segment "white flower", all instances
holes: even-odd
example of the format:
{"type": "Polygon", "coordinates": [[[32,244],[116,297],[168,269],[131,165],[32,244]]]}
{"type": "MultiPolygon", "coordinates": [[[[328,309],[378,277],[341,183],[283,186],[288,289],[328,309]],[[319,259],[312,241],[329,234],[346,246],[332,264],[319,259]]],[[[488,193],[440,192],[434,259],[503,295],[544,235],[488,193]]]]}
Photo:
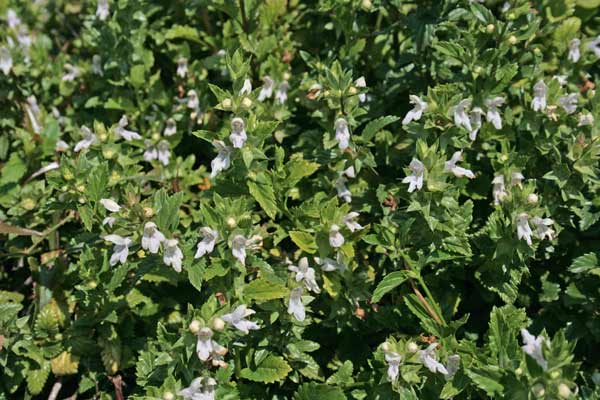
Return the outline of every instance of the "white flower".
{"type": "MultiPolygon", "coordinates": [[[[355,80],[354,85],[357,88],[366,88],[366,81],[364,77],[365,76],[362,76],[355,80]]],[[[358,94],[359,102],[361,102],[362,103],[366,101],[367,98],[365,93],[360,93],[358,94]]]]}
{"type": "Polygon", "coordinates": [[[402,181],[402,183],[409,183],[408,193],[412,193],[415,189],[420,190],[423,186],[423,179],[425,168],[423,164],[417,159],[412,159],[411,163],[409,164],[409,168],[412,172],[412,174],[405,177],[402,181]]]}
{"type": "Polygon", "coordinates": [[[7,19],[7,23],[10,29],[13,29],[17,27],[21,24],[21,21],[14,10],[8,8],[6,18],[7,19]]]}
{"type": "Polygon", "coordinates": [[[399,373],[399,365],[402,359],[402,358],[398,353],[394,352],[385,352],[385,359],[388,364],[387,375],[390,381],[394,382],[397,380],[399,373]]]}
{"type": "Polygon", "coordinates": [[[592,114],[590,113],[584,114],[580,113],[578,117],[578,127],[585,126],[593,125],[594,123],[594,118],[592,114]]]}
{"type": "Polygon", "coordinates": [[[447,380],[451,379],[456,373],[458,370],[460,366],[460,356],[456,354],[449,356],[446,364],[446,368],[447,372],[444,377],[447,380]]]}
{"type": "Polygon", "coordinates": [[[209,227],[203,227],[199,230],[204,238],[197,244],[197,251],[194,258],[200,258],[206,254],[210,254],[214,249],[215,244],[219,237],[218,231],[214,230],[209,227]]]}
{"type": "Polygon", "coordinates": [[[112,199],[107,198],[103,198],[99,201],[108,211],[113,212],[118,212],[121,208],[121,206],[112,199]]]}
{"type": "Polygon", "coordinates": [[[504,176],[501,174],[494,177],[492,181],[493,186],[493,190],[494,204],[498,205],[505,199],[508,194],[505,188],[505,183],[504,176]]]}
{"type": "Polygon", "coordinates": [[[195,90],[189,90],[187,93],[187,108],[188,108],[195,111],[199,110],[199,99],[197,94],[195,90]]]}
{"type": "Polygon", "coordinates": [[[108,17],[109,13],[109,5],[108,0],[97,0],[97,6],[96,15],[99,19],[103,21],[108,17]]]}
{"type": "Polygon", "coordinates": [[[81,126],[80,130],[83,137],[83,139],[77,143],[74,149],[74,152],[78,152],[84,149],[86,149],[97,142],[97,138],[95,134],[88,128],[85,126],[81,126]]]}
{"type": "Polygon", "coordinates": [[[168,239],[164,241],[164,246],[165,244],[163,259],[164,263],[168,266],[172,266],[176,272],[181,272],[181,268],[182,264],[183,254],[178,245],[178,239],[168,239]]]}
{"type": "Polygon", "coordinates": [[[158,158],[158,152],[156,146],[152,144],[152,142],[148,139],[145,140],[146,149],[143,155],[144,160],[148,162],[152,162],[150,161],[155,160],[158,158]]]}
{"type": "Polygon", "coordinates": [[[345,176],[341,176],[336,179],[335,185],[338,197],[344,200],[345,202],[350,203],[352,200],[352,194],[348,188],[346,186],[346,182],[348,182],[347,178],[343,177],[345,176]]]}
{"type": "Polygon", "coordinates": [[[244,121],[240,118],[236,117],[231,122],[231,127],[232,131],[229,138],[232,143],[234,148],[242,148],[247,140],[247,134],[246,134],[244,121]]]}
{"type": "Polygon", "coordinates": [[[303,287],[297,287],[291,290],[290,295],[288,306],[288,313],[294,316],[295,319],[299,321],[304,321],[305,317],[305,309],[302,301],[303,287]]]}
{"type": "Polygon", "coordinates": [[[111,216],[108,216],[104,218],[102,224],[103,226],[108,224],[109,227],[112,228],[114,223],[116,222],[116,218],[111,216]]]}
{"type": "Polygon", "coordinates": [[[549,240],[553,240],[555,232],[551,227],[555,221],[549,218],[543,218],[535,217],[531,220],[536,230],[537,236],[542,240],[547,237],[549,240]]]}
{"type": "Polygon", "coordinates": [[[351,166],[342,171],[342,175],[344,175],[348,177],[349,178],[355,178],[356,175],[355,172],[354,166],[351,166]]]}
{"type": "Polygon", "coordinates": [[[469,134],[469,138],[472,142],[476,139],[478,132],[482,125],[482,118],[481,118],[484,113],[482,109],[479,107],[475,107],[471,110],[470,115],[470,120],[472,128],[469,134]]]}
{"type": "Polygon", "coordinates": [[[217,156],[211,162],[211,178],[213,178],[220,172],[229,168],[231,163],[230,159],[232,148],[228,146],[226,146],[224,142],[220,140],[214,140],[213,145],[218,152],[217,156]]]}
{"type": "MultiPolygon", "coordinates": [[[[32,42],[32,38],[29,34],[27,28],[24,26],[20,26],[17,32],[17,40],[18,42],[25,52],[28,52],[30,46],[31,46],[32,42]]],[[[29,62],[29,59],[26,55],[26,62],[29,62]]]]}
{"type": "Polygon", "coordinates": [[[596,56],[596,57],[600,57],[600,36],[597,37],[589,42],[588,45],[588,49],[594,52],[596,56]]]}
{"type": "Polygon", "coordinates": [[[157,148],[157,157],[160,162],[165,166],[169,164],[170,157],[171,155],[169,142],[166,141],[166,140],[162,140],[158,143],[157,148]]]}
{"type": "Polygon", "coordinates": [[[462,160],[462,152],[458,151],[453,154],[450,160],[445,162],[445,166],[444,171],[453,173],[457,177],[463,177],[465,176],[472,180],[475,177],[472,171],[458,166],[457,167],[456,163],[462,160]]]}
{"type": "Polygon", "coordinates": [[[130,141],[134,139],[141,139],[141,136],[136,132],[125,129],[128,125],[128,119],[124,114],[119,121],[118,126],[114,128],[114,132],[117,138],[117,139],[123,137],[126,141],[130,141]]]}
{"type": "Polygon", "coordinates": [[[165,137],[174,136],[177,132],[177,126],[175,120],[172,118],[168,118],[170,119],[167,119],[163,133],[165,137]]]}
{"type": "Polygon", "coordinates": [[[497,130],[502,129],[502,120],[498,108],[504,104],[505,100],[503,97],[496,97],[491,99],[487,99],[485,102],[488,109],[486,116],[487,121],[492,123],[497,130]]]}
{"type": "Polygon", "coordinates": [[[521,329],[521,333],[524,345],[522,346],[522,350],[531,357],[545,370],[547,369],[547,362],[544,358],[542,348],[542,344],[545,340],[543,336],[539,335],[540,336],[535,337],[526,329],[521,329]]]}
{"type": "Polygon", "coordinates": [[[213,332],[209,327],[202,327],[198,332],[197,338],[196,353],[198,357],[201,361],[205,361],[209,359],[214,350],[214,344],[217,344],[212,340],[213,332]]]}
{"type": "Polygon", "coordinates": [[[363,229],[363,225],[362,227],[357,221],[356,223],[356,219],[360,214],[354,211],[347,214],[342,218],[342,222],[346,225],[348,229],[352,232],[363,229]]]}
{"type": "Polygon", "coordinates": [[[6,76],[7,75],[8,75],[13,65],[13,60],[9,49],[5,47],[1,47],[0,50],[0,68],[6,76]]]}
{"type": "Polygon", "coordinates": [[[407,125],[412,121],[417,121],[421,118],[423,113],[428,110],[428,106],[426,102],[421,100],[418,96],[410,95],[410,104],[414,104],[414,108],[409,111],[406,115],[402,122],[403,125],[407,125]]]}
{"type": "Polygon", "coordinates": [[[340,150],[345,150],[349,146],[350,134],[348,127],[348,124],[345,118],[338,118],[335,122],[335,137],[338,142],[340,150]]]}
{"type": "Polygon", "coordinates": [[[37,101],[36,97],[32,95],[32,96],[27,97],[27,105],[25,106],[27,115],[32,127],[33,131],[37,134],[41,134],[41,125],[39,121],[40,115],[40,110],[37,101]]]}
{"type": "Polygon", "coordinates": [[[439,343],[432,343],[424,350],[419,350],[419,357],[424,366],[428,368],[432,373],[438,372],[444,374],[442,375],[447,375],[448,373],[447,369],[437,360],[437,355],[435,351],[439,343]]]}
{"type": "Polygon", "coordinates": [[[60,139],[58,140],[57,141],[55,147],[55,151],[60,152],[66,152],[70,147],[64,140],[60,139]]]}
{"type": "Polygon", "coordinates": [[[515,172],[511,173],[511,186],[520,186],[522,182],[525,178],[522,173],[517,171],[518,172],[515,172]]]}
{"type": "Polygon", "coordinates": [[[285,80],[279,84],[277,91],[275,94],[275,98],[280,104],[284,104],[286,102],[288,95],[287,97],[287,92],[289,88],[289,83],[285,80]]]}
{"type": "Polygon", "coordinates": [[[185,57],[180,57],[177,62],[177,67],[176,74],[181,78],[185,78],[188,72],[188,61],[185,57]]]}
{"type": "Polygon", "coordinates": [[[62,77],[62,81],[73,81],[78,77],[80,72],[79,68],[68,63],[64,64],[64,68],[66,71],[64,75],[62,77]]]}
{"type": "Polygon", "coordinates": [[[263,82],[263,85],[260,91],[258,96],[258,100],[262,102],[266,99],[271,97],[273,93],[274,86],[274,82],[270,76],[266,76],[262,78],[263,82]]]}
{"type": "Polygon", "coordinates": [[[222,318],[227,323],[232,325],[239,330],[248,335],[249,330],[255,330],[260,329],[259,325],[255,322],[249,321],[245,318],[255,313],[255,311],[246,307],[246,305],[240,305],[232,312],[228,314],[223,315],[222,318]]]}
{"type": "Polygon", "coordinates": [[[151,253],[155,254],[159,251],[160,245],[165,240],[165,236],[158,230],[156,224],[152,222],[147,222],[144,227],[143,231],[143,235],[141,243],[143,249],[149,250],[151,253]]]}
{"type": "Polygon", "coordinates": [[[243,85],[238,94],[241,96],[245,94],[250,94],[252,91],[252,85],[250,79],[245,79],[243,83],[243,85]]]}
{"type": "Polygon", "coordinates": [[[526,213],[520,213],[517,218],[517,235],[519,240],[524,239],[529,246],[533,245],[532,244],[532,240],[531,238],[533,233],[529,225],[528,221],[529,215],[526,213]]]}
{"type": "Polygon", "coordinates": [[[546,109],[547,103],[546,101],[547,87],[543,80],[539,80],[533,87],[534,93],[534,97],[532,101],[532,107],[534,111],[542,111],[546,109]]]}
{"type": "Polygon", "coordinates": [[[238,234],[238,235],[234,236],[231,244],[232,254],[235,258],[239,260],[241,264],[245,266],[246,252],[247,239],[243,236],[238,234]]]}
{"type": "Polygon", "coordinates": [[[577,108],[578,98],[578,94],[576,93],[572,93],[565,96],[562,96],[558,98],[558,104],[564,109],[567,114],[571,114],[575,112],[577,108]]]}
{"type": "Polygon", "coordinates": [[[336,256],[336,260],[329,258],[320,259],[319,257],[315,257],[314,259],[317,264],[321,266],[321,269],[325,272],[342,271],[347,269],[347,267],[343,262],[341,253],[337,252],[336,256]]]}
{"type": "Polygon", "coordinates": [[[554,75],[553,78],[554,79],[558,81],[560,87],[561,87],[565,86],[568,82],[567,78],[569,78],[565,75],[554,75]]]}
{"type": "Polygon", "coordinates": [[[92,58],[92,71],[93,73],[98,75],[103,76],[103,72],[102,63],[101,57],[97,54],[95,54],[92,58]]]}
{"type": "Polygon", "coordinates": [[[130,238],[126,237],[122,237],[115,234],[105,235],[104,240],[108,241],[114,244],[113,253],[111,257],[109,262],[111,266],[116,265],[119,261],[122,265],[126,262],[129,252],[129,246],[132,242],[130,238]]]}
{"type": "Polygon", "coordinates": [[[303,281],[307,289],[316,293],[320,293],[320,289],[316,281],[315,270],[308,265],[308,260],[306,257],[302,257],[298,262],[298,265],[290,265],[287,269],[295,273],[295,280],[298,282],[303,281]]]}
{"type": "Polygon", "coordinates": [[[178,395],[182,397],[187,400],[215,400],[215,391],[216,381],[212,378],[204,378],[200,377],[195,379],[191,382],[190,386],[178,392],[178,395]]]}
{"type": "Polygon", "coordinates": [[[470,132],[472,129],[469,117],[467,114],[467,109],[469,109],[471,105],[471,99],[464,99],[459,102],[454,108],[453,115],[454,113],[454,122],[456,126],[462,126],[470,132]]]}
{"type": "Polygon", "coordinates": [[[342,234],[340,233],[340,229],[338,225],[334,224],[333,224],[330,229],[329,236],[329,242],[332,248],[338,248],[340,247],[344,244],[345,240],[342,234]]]}

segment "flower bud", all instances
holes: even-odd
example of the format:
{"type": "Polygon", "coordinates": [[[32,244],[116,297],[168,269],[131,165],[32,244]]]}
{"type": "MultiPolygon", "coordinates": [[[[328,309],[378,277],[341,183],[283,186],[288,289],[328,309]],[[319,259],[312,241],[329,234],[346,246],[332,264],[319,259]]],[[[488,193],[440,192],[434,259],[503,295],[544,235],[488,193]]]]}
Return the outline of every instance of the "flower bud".
{"type": "Polygon", "coordinates": [[[538,48],[536,48],[533,50],[535,55],[538,56],[540,56],[542,53],[540,49],[538,48]]]}
{"type": "Polygon", "coordinates": [[[535,204],[537,203],[539,199],[537,194],[533,193],[530,193],[527,198],[527,202],[530,204],[535,204]]]}
{"type": "Polygon", "coordinates": [[[515,45],[517,43],[518,39],[517,40],[516,36],[512,35],[508,38],[508,41],[511,45],[515,45]]]}
{"type": "Polygon", "coordinates": [[[168,391],[166,391],[163,395],[163,400],[174,400],[175,398],[174,394],[172,392],[168,391]]]}
{"type": "Polygon", "coordinates": [[[520,376],[524,373],[523,372],[522,367],[521,369],[520,367],[515,370],[515,375],[519,377],[520,376]]]}
{"type": "Polygon", "coordinates": [[[540,383],[533,385],[532,391],[534,395],[535,396],[539,398],[543,397],[545,394],[545,390],[544,386],[540,383]]]}
{"type": "Polygon", "coordinates": [[[550,375],[552,379],[556,379],[560,377],[561,374],[560,371],[554,370],[556,371],[552,371],[550,375]]]}
{"type": "Polygon", "coordinates": [[[491,34],[492,33],[495,31],[495,25],[493,24],[488,24],[486,27],[486,31],[491,34]]]}
{"type": "Polygon", "coordinates": [[[323,93],[323,97],[328,97],[330,96],[330,92],[329,90],[325,90],[323,93]]]}
{"type": "Polygon", "coordinates": [[[291,74],[289,72],[285,72],[283,75],[283,79],[286,81],[289,81],[291,78],[291,74]]]}
{"type": "Polygon", "coordinates": [[[105,133],[100,133],[98,136],[98,137],[101,142],[105,142],[107,139],[107,134],[105,133]]]}
{"type": "Polygon", "coordinates": [[[558,393],[560,397],[566,399],[570,397],[571,395],[572,394],[570,389],[566,384],[562,383],[561,383],[558,388],[558,393]]]}
{"type": "Polygon", "coordinates": [[[381,350],[387,353],[388,352],[390,352],[391,348],[390,344],[388,342],[384,342],[381,346],[381,350]]]}
{"type": "Polygon", "coordinates": [[[352,86],[351,86],[348,91],[350,95],[356,95],[358,91],[356,87],[352,86]]]}
{"type": "Polygon", "coordinates": [[[78,202],[81,204],[85,204],[86,203],[86,199],[82,196],[78,198],[78,202]]]}
{"type": "Polygon", "coordinates": [[[114,150],[111,148],[103,148],[102,151],[103,157],[106,159],[112,159],[115,154],[114,150]]]}
{"type": "Polygon", "coordinates": [[[76,190],[80,192],[84,192],[85,190],[85,185],[81,184],[79,184],[76,186],[76,190]]]}
{"type": "Polygon", "coordinates": [[[365,11],[370,11],[371,7],[372,9],[372,4],[371,0],[362,0],[361,4],[361,8],[365,11]]]}
{"type": "Polygon", "coordinates": [[[221,318],[217,317],[213,319],[212,324],[214,330],[218,331],[222,331],[225,327],[225,323],[221,318]]]}
{"type": "Polygon", "coordinates": [[[510,20],[514,20],[516,17],[515,13],[513,12],[512,12],[508,14],[507,17],[510,20]]]}
{"type": "Polygon", "coordinates": [[[88,282],[88,288],[93,289],[95,289],[97,286],[98,285],[96,281],[92,280],[93,281],[88,282]]]}
{"type": "Polygon", "coordinates": [[[142,249],[141,249],[136,252],[138,253],[136,253],[139,258],[145,258],[146,255],[144,250],[142,249]]]}
{"type": "Polygon", "coordinates": [[[226,219],[226,225],[231,229],[235,229],[233,228],[237,227],[237,222],[234,217],[231,217],[231,216],[226,219]]]}
{"type": "Polygon", "coordinates": [[[411,341],[407,345],[407,349],[409,353],[415,353],[419,350],[419,346],[415,343],[411,341]]]}
{"type": "Polygon", "coordinates": [[[157,141],[161,140],[160,139],[160,134],[156,132],[153,132],[151,136],[152,140],[157,141]]]}
{"type": "Polygon", "coordinates": [[[188,328],[191,333],[196,334],[200,331],[201,327],[200,321],[196,320],[194,320],[189,324],[188,328]]]}
{"type": "Polygon", "coordinates": [[[230,109],[232,106],[232,100],[229,98],[227,98],[222,101],[221,106],[224,109],[230,109]]]}
{"type": "Polygon", "coordinates": [[[180,312],[175,310],[176,311],[171,312],[168,317],[168,323],[171,324],[177,324],[181,322],[182,321],[182,317],[180,312]]]}
{"type": "Polygon", "coordinates": [[[242,106],[246,108],[250,108],[252,105],[252,100],[250,98],[246,97],[244,97],[242,101],[242,106]]]}
{"type": "Polygon", "coordinates": [[[21,201],[21,207],[27,210],[32,210],[35,208],[36,202],[31,198],[27,197],[21,201]]]}
{"type": "Polygon", "coordinates": [[[154,211],[153,208],[149,207],[144,207],[143,210],[144,217],[149,218],[153,216],[154,215],[154,211]]]}
{"type": "Polygon", "coordinates": [[[503,153],[500,157],[500,161],[505,162],[508,160],[508,155],[504,154],[503,153]]]}
{"type": "Polygon", "coordinates": [[[68,181],[74,179],[74,175],[71,170],[65,169],[63,173],[63,178],[68,181]]]}

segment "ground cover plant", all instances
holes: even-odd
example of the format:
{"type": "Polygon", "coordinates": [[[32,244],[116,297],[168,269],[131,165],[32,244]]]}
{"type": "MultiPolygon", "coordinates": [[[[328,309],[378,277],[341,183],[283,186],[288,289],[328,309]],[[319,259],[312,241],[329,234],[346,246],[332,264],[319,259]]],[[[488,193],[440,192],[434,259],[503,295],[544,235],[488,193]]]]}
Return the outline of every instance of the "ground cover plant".
{"type": "Polygon", "coordinates": [[[0,399],[297,399],[600,399],[600,174],[600,106],[595,84],[600,72],[600,0],[416,1],[388,0],[96,0],[0,0],[0,399]]]}

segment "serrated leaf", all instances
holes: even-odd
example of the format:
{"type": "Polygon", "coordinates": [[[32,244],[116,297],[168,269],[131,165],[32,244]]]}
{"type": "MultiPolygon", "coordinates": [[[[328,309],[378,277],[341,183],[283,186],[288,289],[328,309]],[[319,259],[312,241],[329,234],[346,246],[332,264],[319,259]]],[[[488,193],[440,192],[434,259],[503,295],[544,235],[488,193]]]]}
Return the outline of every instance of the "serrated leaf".
{"type": "Polygon", "coordinates": [[[259,278],[247,284],[244,288],[244,296],[249,299],[259,302],[283,298],[289,295],[289,289],[282,285],[268,281],[265,279],[259,278]]]}
{"type": "Polygon", "coordinates": [[[176,24],[170,28],[165,32],[165,38],[170,40],[175,39],[185,39],[200,43],[201,43],[197,29],[190,26],[184,26],[176,24]]]}
{"type": "Polygon", "coordinates": [[[60,376],[76,374],[78,369],[79,361],[78,357],[73,356],[69,352],[63,351],[60,355],[51,360],[51,366],[53,374],[57,376],[60,376]]]}
{"type": "Polygon", "coordinates": [[[309,233],[300,231],[290,231],[289,234],[292,241],[302,250],[308,253],[312,254],[317,251],[317,245],[314,236],[309,233]]]}
{"type": "Polygon", "coordinates": [[[347,398],[341,389],[336,387],[325,384],[319,384],[311,382],[302,385],[294,395],[294,400],[325,400],[323,399],[332,400],[346,400],[347,398]]]}
{"type": "Polygon", "coordinates": [[[40,368],[30,369],[26,372],[27,385],[28,391],[33,395],[37,395],[41,393],[44,387],[50,372],[50,363],[44,362],[40,368]]]}
{"type": "Polygon", "coordinates": [[[264,173],[258,173],[255,181],[247,181],[247,185],[250,193],[269,217],[274,219],[278,211],[272,182],[270,177],[264,173]]]}
{"type": "Polygon", "coordinates": [[[361,136],[362,140],[367,141],[371,141],[374,136],[382,129],[386,126],[395,122],[401,118],[394,116],[384,116],[373,120],[368,123],[363,130],[361,136]]]}
{"type": "Polygon", "coordinates": [[[386,275],[383,279],[377,286],[373,293],[371,301],[375,303],[381,300],[384,295],[400,285],[410,277],[409,271],[395,271],[386,275]]]}
{"type": "Polygon", "coordinates": [[[268,355],[255,369],[245,368],[240,371],[240,375],[241,377],[255,382],[272,383],[283,380],[288,374],[292,370],[288,363],[280,356],[268,355]]]}
{"type": "Polygon", "coordinates": [[[596,254],[591,252],[583,255],[575,259],[569,268],[568,267],[569,272],[577,274],[584,273],[589,273],[589,271],[599,268],[598,258],[596,254]]]}

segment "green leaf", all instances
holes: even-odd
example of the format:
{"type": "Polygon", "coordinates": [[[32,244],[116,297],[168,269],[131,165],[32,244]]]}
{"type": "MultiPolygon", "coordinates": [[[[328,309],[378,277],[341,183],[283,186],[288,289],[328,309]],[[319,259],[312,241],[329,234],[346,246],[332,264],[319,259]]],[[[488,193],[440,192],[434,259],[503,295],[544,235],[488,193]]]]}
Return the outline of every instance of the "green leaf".
{"type": "Polygon", "coordinates": [[[44,387],[50,372],[51,368],[49,362],[44,362],[40,368],[33,369],[29,369],[26,374],[28,391],[33,395],[37,395],[41,393],[44,387]]]}
{"type": "Polygon", "coordinates": [[[99,201],[100,199],[104,197],[109,182],[109,178],[108,167],[106,163],[100,165],[93,168],[88,178],[87,184],[86,186],[87,190],[86,192],[89,199],[95,202],[99,201]]]}
{"type": "Polygon", "coordinates": [[[24,162],[18,155],[16,152],[13,152],[10,157],[8,161],[2,166],[0,180],[0,184],[5,184],[14,182],[18,182],[25,174],[27,170],[26,164],[24,162]]]}
{"type": "Polygon", "coordinates": [[[255,382],[272,383],[283,380],[288,374],[292,370],[288,363],[280,356],[268,355],[255,369],[245,368],[240,371],[240,375],[241,377],[255,382]]]}
{"type": "Polygon", "coordinates": [[[289,234],[292,241],[302,250],[308,253],[312,254],[317,251],[317,245],[314,236],[309,233],[300,231],[290,231],[289,234]]]}
{"type": "Polygon", "coordinates": [[[145,69],[144,65],[134,65],[131,69],[129,79],[131,83],[135,88],[139,88],[140,87],[146,83],[145,74],[145,69]]]}
{"type": "Polygon", "coordinates": [[[255,181],[247,181],[247,185],[251,194],[270,218],[274,219],[278,211],[272,182],[270,176],[264,173],[258,173],[255,181]]]}
{"type": "Polygon", "coordinates": [[[600,0],[577,0],[577,6],[588,9],[593,9],[599,7],[600,7],[600,0]]]}
{"type": "Polygon", "coordinates": [[[411,277],[408,271],[394,271],[394,272],[387,274],[383,279],[377,286],[373,293],[371,301],[374,303],[378,302],[384,295],[403,283],[405,281],[411,277]]]}
{"type": "Polygon", "coordinates": [[[326,381],[327,384],[345,386],[343,385],[348,385],[354,383],[353,374],[353,364],[350,360],[346,360],[334,374],[329,377],[326,381]]]}
{"type": "Polygon", "coordinates": [[[175,24],[169,29],[165,33],[165,38],[170,40],[175,39],[185,39],[193,41],[199,43],[201,43],[200,37],[198,31],[194,28],[190,26],[184,26],[175,24]]]}
{"type": "Polygon", "coordinates": [[[362,140],[367,142],[371,141],[374,136],[382,129],[386,126],[395,122],[401,118],[394,116],[384,116],[373,120],[368,123],[363,130],[361,136],[362,140]]]}
{"type": "Polygon", "coordinates": [[[517,336],[520,329],[526,326],[527,317],[523,309],[518,309],[511,305],[507,305],[500,308],[494,307],[490,315],[489,330],[489,345],[493,355],[497,357],[498,361],[498,365],[502,368],[516,368],[520,360],[520,352],[521,350],[517,341],[517,336]]]}
{"type": "Polygon", "coordinates": [[[577,274],[584,273],[594,273],[598,275],[598,271],[600,268],[597,255],[594,253],[590,252],[579,257],[575,259],[569,268],[568,267],[569,272],[577,274]]]}
{"type": "Polygon", "coordinates": [[[198,291],[202,292],[202,283],[204,275],[204,266],[197,263],[195,263],[187,267],[188,278],[190,282],[198,291]]]}
{"type": "Polygon", "coordinates": [[[165,191],[162,189],[155,193],[154,200],[154,206],[157,211],[155,221],[160,231],[164,233],[172,232],[179,224],[179,209],[183,200],[183,195],[182,191],[171,196],[168,196],[165,191]]]}
{"type": "Polygon", "coordinates": [[[312,382],[308,383],[304,383],[298,390],[294,395],[294,400],[346,400],[347,398],[341,389],[337,387],[326,385],[328,384],[319,384],[312,382]]]}
{"type": "Polygon", "coordinates": [[[317,163],[311,162],[307,160],[301,159],[292,159],[285,166],[288,172],[287,175],[286,184],[290,187],[295,185],[299,181],[303,178],[311,175],[319,169],[320,165],[317,163]]]}
{"type": "Polygon", "coordinates": [[[283,285],[271,282],[265,279],[259,278],[247,284],[244,288],[244,296],[247,298],[258,302],[262,302],[286,297],[289,293],[289,289],[283,285]]]}

